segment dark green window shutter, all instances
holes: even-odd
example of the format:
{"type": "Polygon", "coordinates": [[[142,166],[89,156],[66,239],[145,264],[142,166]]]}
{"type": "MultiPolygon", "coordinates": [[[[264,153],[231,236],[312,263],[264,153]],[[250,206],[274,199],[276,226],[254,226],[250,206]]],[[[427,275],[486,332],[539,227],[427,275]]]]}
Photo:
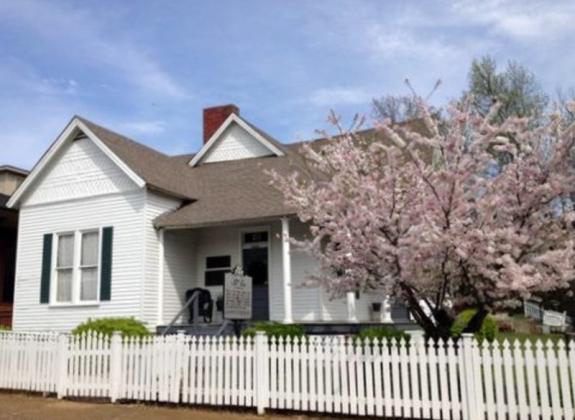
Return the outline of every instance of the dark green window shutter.
{"type": "Polygon", "coordinates": [[[100,294],[100,301],[107,301],[111,300],[112,265],[113,243],[113,227],[105,227],[102,231],[102,244],[101,263],[100,294]]]}
{"type": "Polygon", "coordinates": [[[49,303],[50,293],[50,288],[52,257],[52,252],[53,234],[45,234],[43,238],[42,270],[41,273],[40,298],[40,303],[42,304],[49,303]]]}

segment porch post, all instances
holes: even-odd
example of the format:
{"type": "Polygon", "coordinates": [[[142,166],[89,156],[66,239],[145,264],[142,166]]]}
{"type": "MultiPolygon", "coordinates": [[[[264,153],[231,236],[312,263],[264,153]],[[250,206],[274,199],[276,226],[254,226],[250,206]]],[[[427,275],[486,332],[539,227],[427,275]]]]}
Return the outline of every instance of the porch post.
{"type": "Polygon", "coordinates": [[[356,311],[356,299],[355,292],[348,292],[347,295],[347,302],[348,322],[354,323],[358,322],[356,311]]]}
{"type": "Polygon", "coordinates": [[[157,321],[157,325],[164,325],[164,274],[165,254],[164,237],[165,233],[165,229],[159,229],[159,244],[158,267],[158,306],[157,321]]]}
{"type": "Polygon", "coordinates": [[[383,300],[382,305],[382,322],[387,323],[391,323],[393,322],[391,314],[391,309],[390,300],[388,296],[389,295],[386,295],[383,300]]]}
{"type": "Polygon", "coordinates": [[[283,280],[283,292],[284,314],[283,323],[288,324],[293,322],[292,311],[291,263],[290,246],[289,219],[286,217],[281,218],[282,234],[282,258],[283,280]]]}

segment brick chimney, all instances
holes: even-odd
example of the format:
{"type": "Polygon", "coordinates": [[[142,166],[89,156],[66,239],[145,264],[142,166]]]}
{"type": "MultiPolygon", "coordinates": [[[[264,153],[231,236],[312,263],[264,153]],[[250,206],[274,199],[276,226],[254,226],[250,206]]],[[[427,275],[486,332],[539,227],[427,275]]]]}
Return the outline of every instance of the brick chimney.
{"type": "Polygon", "coordinates": [[[235,113],[233,114],[239,115],[239,108],[233,104],[225,105],[207,108],[203,109],[203,137],[204,145],[211,137],[220,127],[230,114],[235,113]]]}

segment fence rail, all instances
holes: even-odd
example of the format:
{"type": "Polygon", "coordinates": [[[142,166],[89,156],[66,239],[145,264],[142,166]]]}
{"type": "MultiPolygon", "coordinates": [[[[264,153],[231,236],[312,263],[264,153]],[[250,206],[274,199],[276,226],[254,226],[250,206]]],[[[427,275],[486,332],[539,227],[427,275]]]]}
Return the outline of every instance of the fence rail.
{"type": "Polygon", "coordinates": [[[543,325],[554,328],[565,329],[569,325],[573,325],[573,319],[566,314],[566,312],[559,312],[545,309],[540,305],[538,303],[526,300],[524,303],[524,314],[527,318],[531,318],[542,322],[543,325]]]}
{"type": "Polygon", "coordinates": [[[377,340],[360,342],[348,337],[323,337],[276,339],[259,335],[254,338],[173,336],[122,340],[118,335],[111,338],[95,334],[80,336],[40,334],[0,333],[0,388],[53,393],[60,397],[84,397],[210,405],[256,407],[261,413],[265,408],[397,418],[472,420],[536,420],[574,419],[575,395],[575,343],[549,342],[479,343],[469,335],[456,343],[452,340],[433,342],[414,335],[410,340],[377,340]]]}

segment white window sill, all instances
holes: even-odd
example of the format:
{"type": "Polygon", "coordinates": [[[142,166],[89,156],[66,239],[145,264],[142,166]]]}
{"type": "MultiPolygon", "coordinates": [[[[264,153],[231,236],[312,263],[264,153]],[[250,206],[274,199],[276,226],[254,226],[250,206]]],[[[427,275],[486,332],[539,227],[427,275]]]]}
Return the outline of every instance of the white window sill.
{"type": "Polygon", "coordinates": [[[49,308],[70,308],[83,307],[81,308],[88,307],[98,307],[100,306],[100,302],[87,302],[85,303],[53,303],[49,304],[49,308]]]}

